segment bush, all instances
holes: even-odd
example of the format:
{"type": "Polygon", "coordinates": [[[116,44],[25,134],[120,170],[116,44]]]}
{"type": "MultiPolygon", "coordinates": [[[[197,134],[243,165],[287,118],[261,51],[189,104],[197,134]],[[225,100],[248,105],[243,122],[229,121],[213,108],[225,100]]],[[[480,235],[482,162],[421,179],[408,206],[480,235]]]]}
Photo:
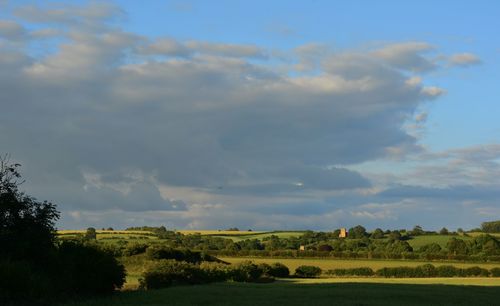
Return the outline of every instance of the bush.
{"type": "Polygon", "coordinates": [[[462,275],[465,276],[479,276],[488,277],[490,273],[487,269],[484,269],[477,266],[473,266],[462,270],[462,275]]]}
{"type": "Polygon", "coordinates": [[[268,271],[268,275],[275,277],[284,278],[289,277],[290,272],[288,267],[286,265],[279,263],[274,263],[270,265],[270,270],[268,271]]]}
{"type": "Polygon", "coordinates": [[[490,271],[491,276],[494,277],[500,277],[500,268],[492,268],[490,271]]]}
{"type": "Polygon", "coordinates": [[[436,269],[436,275],[439,277],[449,277],[460,276],[461,274],[461,269],[457,268],[453,266],[448,265],[444,265],[442,266],[438,266],[436,269]]]}
{"type": "Polygon", "coordinates": [[[55,280],[60,291],[68,295],[81,295],[104,294],[113,292],[116,288],[121,288],[125,280],[125,270],[123,265],[119,264],[113,255],[100,249],[95,246],[72,242],[64,242],[59,245],[58,260],[58,274],[55,280]]]}
{"type": "Polygon", "coordinates": [[[262,268],[255,264],[249,261],[245,261],[239,264],[232,266],[219,263],[205,262],[199,265],[191,263],[173,260],[158,260],[148,267],[140,280],[140,287],[144,289],[155,289],[168,287],[174,285],[198,284],[222,281],[231,280],[239,282],[266,282],[273,281],[273,278],[264,276],[262,268]]]}
{"type": "Polygon", "coordinates": [[[414,277],[415,277],[415,268],[408,267],[402,266],[404,267],[388,267],[382,268],[376,271],[376,275],[379,276],[389,278],[393,277],[397,278],[414,277]]]}
{"type": "Polygon", "coordinates": [[[322,272],[321,268],[320,268],[316,266],[303,265],[298,267],[297,267],[295,271],[295,276],[305,278],[314,278],[320,275],[322,272]]]}
{"type": "Polygon", "coordinates": [[[374,271],[371,268],[367,267],[360,267],[360,268],[340,269],[327,270],[327,274],[338,276],[370,276],[374,275],[374,271]]]}
{"type": "Polygon", "coordinates": [[[52,287],[50,286],[51,280],[44,274],[34,270],[34,268],[30,263],[22,261],[14,261],[2,260],[0,263],[0,305],[7,305],[9,301],[16,302],[11,305],[17,305],[21,301],[30,302],[34,304],[52,296],[54,292],[52,287]]]}
{"type": "Polygon", "coordinates": [[[231,278],[233,274],[233,270],[230,265],[212,262],[204,262],[200,264],[200,269],[205,273],[204,278],[205,276],[205,282],[216,282],[225,281],[231,278]]]}
{"type": "Polygon", "coordinates": [[[415,277],[435,277],[437,274],[436,267],[430,264],[425,264],[415,268],[415,277]]]}
{"type": "Polygon", "coordinates": [[[126,256],[131,256],[145,253],[149,246],[148,244],[140,243],[135,243],[127,246],[123,251],[123,255],[126,256]]]}
{"type": "Polygon", "coordinates": [[[222,262],[222,261],[208,254],[203,253],[198,251],[192,251],[189,249],[175,249],[168,246],[157,245],[153,246],[149,246],[146,251],[146,257],[151,260],[169,259],[173,259],[179,261],[184,261],[192,263],[198,264],[204,261],[215,262],[222,262]]]}
{"type": "Polygon", "coordinates": [[[150,267],[147,271],[143,273],[143,278],[140,279],[140,287],[144,289],[156,289],[168,287],[175,284],[197,284],[205,282],[206,278],[203,272],[198,266],[191,263],[172,260],[160,260],[150,267]]]}
{"type": "Polygon", "coordinates": [[[244,261],[234,266],[233,271],[232,280],[239,282],[255,282],[265,274],[262,268],[250,261],[244,261]]]}

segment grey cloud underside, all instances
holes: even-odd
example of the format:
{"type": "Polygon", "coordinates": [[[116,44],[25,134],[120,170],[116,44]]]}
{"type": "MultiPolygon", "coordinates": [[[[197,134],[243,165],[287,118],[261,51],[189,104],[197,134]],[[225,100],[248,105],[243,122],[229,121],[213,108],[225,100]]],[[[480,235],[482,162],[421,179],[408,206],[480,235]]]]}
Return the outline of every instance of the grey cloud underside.
{"type": "MultiPolygon", "coordinates": [[[[30,21],[59,25],[48,36],[67,33],[55,52],[42,57],[32,57],[21,48],[0,48],[0,151],[9,152],[23,164],[28,182],[26,188],[41,198],[54,200],[67,210],[97,211],[118,210],[128,212],[150,211],[185,212],[183,226],[199,225],[204,215],[195,209],[203,200],[186,200],[176,195],[159,193],[162,186],[189,188],[209,195],[208,202],[220,202],[244,215],[245,207],[234,202],[239,195],[241,203],[251,203],[246,197],[257,197],[266,206],[264,198],[281,198],[283,203],[294,197],[305,203],[322,203],[317,214],[342,205],[325,200],[331,192],[351,192],[373,186],[367,178],[345,166],[386,157],[398,148],[405,151],[418,150],[417,140],[401,127],[413,117],[419,105],[428,99],[421,83],[408,83],[408,76],[413,71],[425,71],[436,68],[424,53],[432,49],[425,43],[408,43],[373,51],[330,54],[319,46],[298,49],[307,64],[312,61],[318,71],[312,75],[293,71],[296,63],[284,63],[278,68],[265,61],[273,54],[257,46],[193,41],[177,41],[167,38],[153,40],[109,26],[108,21],[122,14],[119,9],[109,6],[94,6],[88,11],[77,11],[71,6],[60,10],[31,7],[17,9],[16,14],[30,21]],[[283,71],[282,65],[289,65],[288,71],[283,71]]],[[[290,204],[291,211],[307,212],[301,204],[290,204]]],[[[287,211],[284,205],[276,213],[287,211]]],[[[268,204],[270,211],[279,207],[268,204]]]]}

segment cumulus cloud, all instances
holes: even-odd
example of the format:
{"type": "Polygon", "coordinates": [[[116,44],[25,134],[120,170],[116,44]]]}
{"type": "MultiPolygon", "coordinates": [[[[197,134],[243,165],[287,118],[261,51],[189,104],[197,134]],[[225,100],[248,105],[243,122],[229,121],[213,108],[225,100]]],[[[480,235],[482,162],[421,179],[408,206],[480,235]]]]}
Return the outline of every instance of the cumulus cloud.
{"type": "Polygon", "coordinates": [[[92,2],[84,6],[68,4],[61,4],[47,3],[44,5],[26,5],[18,7],[14,10],[14,14],[18,17],[31,22],[42,23],[75,24],[83,24],[90,25],[92,24],[99,25],[99,22],[107,21],[111,18],[123,17],[124,13],[119,7],[108,2],[92,2]]]}
{"type": "Polygon", "coordinates": [[[326,228],[347,220],[399,220],[403,212],[412,211],[405,205],[400,212],[355,207],[368,202],[388,200],[387,196],[369,194],[374,182],[349,166],[397,155],[402,156],[420,150],[417,140],[403,128],[408,119],[414,117],[421,104],[444,93],[444,89],[423,85],[423,78],[407,78],[411,72],[437,69],[425,55],[434,48],[424,43],[404,43],[386,46],[376,51],[327,51],[318,45],[304,45],[291,52],[290,57],[295,57],[315,70],[312,74],[301,72],[294,63],[281,62],[279,69],[268,62],[281,61],[264,48],[254,45],[199,41],[180,41],[167,37],[155,39],[124,31],[108,23],[122,11],[111,5],[92,4],[86,7],[72,6],[21,7],[16,9],[17,17],[39,24],[38,37],[65,37],[53,41],[53,52],[35,57],[22,49],[0,49],[0,144],[24,164],[27,180],[26,189],[38,197],[58,202],[68,220],[63,223],[68,226],[92,222],[124,225],[167,224],[178,227],[212,228],[228,222],[253,228],[326,228]]]}
{"type": "Polygon", "coordinates": [[[430,59],[422,54],[436,49],[431,45],[424,42],[407,42],[403,43],[391,44],[384,47],[373,52],[373,55],[385,61],[389,64],[401,69],[409,70],[417,72],[423,72],[432,70],[436,68],[436,64],[430,59]]]}
{"type": "Polygon", "coordinates": [[[421,89],[421,93],[424,95],[428,96],[430,98],[435,98],[442,95],[446,93],[446,90],[443,89],[435,86],[427,86],[429,87],[424,87],[421,89]]]}
{"type": "Polygon", "coordinates": [[[15,41],[22,40],[26,38],[27,32],[25,28],[21,25],[13,21],[5,20],[0,20],[0,38],[2,38],[15,41]]]}
{"type": "Polygon", "coordinates": [[[204,53],[217,55],[229,57],[238,57],[261,58],[266,58],[267,56],[264,51],[260,48],[254,45],[229,44],[225,43],[216,43],[201,41],[189,41],[185,43],[186,47],[194,51],[204,53]]]}
{"type": "Polygon", "coordinates": [[[455,54],[449,57],[449,63],[452,67],[453,66],[467,67],[475,65],[482,63],[479,57],[471,53],[462,53],[458,54],[455,54]]]}

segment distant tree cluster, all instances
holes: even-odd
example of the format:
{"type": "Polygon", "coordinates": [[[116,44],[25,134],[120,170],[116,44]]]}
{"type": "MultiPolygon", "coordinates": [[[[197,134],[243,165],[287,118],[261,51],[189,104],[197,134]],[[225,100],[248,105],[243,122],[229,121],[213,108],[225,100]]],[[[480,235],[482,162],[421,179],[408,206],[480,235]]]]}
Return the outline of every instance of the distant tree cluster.
{"type": "Polygon", "coordinates": [[[500,233],[500,220],[496,221],[486,222],[483,222],[481,225],[481,229],[483,232],[490,233],[500,233]]]}

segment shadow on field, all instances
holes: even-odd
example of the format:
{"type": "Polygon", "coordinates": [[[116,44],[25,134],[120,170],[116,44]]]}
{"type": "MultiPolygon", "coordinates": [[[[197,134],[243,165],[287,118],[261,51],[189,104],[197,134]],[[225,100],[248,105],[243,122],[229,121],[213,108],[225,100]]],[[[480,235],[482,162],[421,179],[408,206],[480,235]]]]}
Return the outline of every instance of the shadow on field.
{"type": "Polygon", "coordinates": [[[447,305],[498,305],[500,294],[500,287],[475,286],[436,285],[357,283],[301,284],[286,282],[278,282],[271,284],[231,283],[219,283],[207,285],[187,286],[181,286],[158,290],[118,292],[114,297],[64,305],[83,306],[119,305],[123,306],[142,305],[148,306],[171,305],[289,305],[447,305]]]}

